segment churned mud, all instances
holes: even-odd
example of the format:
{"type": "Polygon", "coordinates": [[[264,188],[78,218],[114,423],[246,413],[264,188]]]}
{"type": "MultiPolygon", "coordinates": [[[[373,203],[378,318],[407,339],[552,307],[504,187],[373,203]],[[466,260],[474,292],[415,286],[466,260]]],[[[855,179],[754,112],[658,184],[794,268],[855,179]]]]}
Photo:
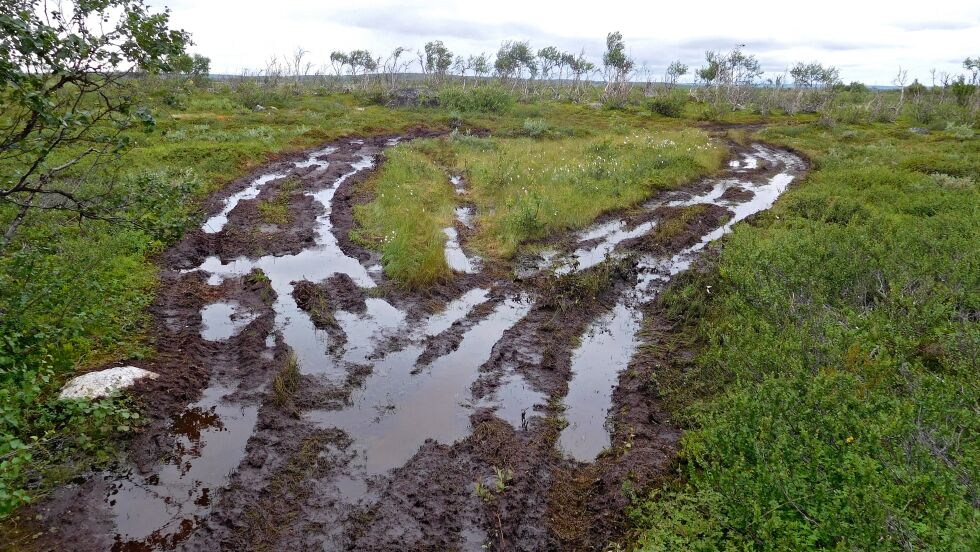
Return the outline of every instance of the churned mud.
{"type": "Polygon", "coordinates": [[[162,257],[161,292],[153,308],[156,355],[139,365],[161,375],[134,390],[150,421],[132,440],[125,458],[115,466],[62,487],[15,518],[9,529],[18,548],[93,550],[600,550],[620,536],[629,499],[625,486],[644,490],[663,476],[676,455],[680,431],[670,423],[653,381],[659,359],[637,351],[653,337],[639,332],[645,317],[657,328],[653,305],[673,276],[689,268],[702,250],[743,220],[769,207],[806,166],[796,154],[759,144],[737,148],[730,167],[718,175],[663,194],[628,212],[610,213],[582,232],[551,239],[542,254],[508,263],[478,259],[467,247],[467,237],[479,227],[480,216],[466,200],[465,178],[446,175],[460,199],[455,225],[445,229],[445,252],[455,279],[419,293],[403,291],[385,277],[379,255],[350,241],[354,205],[369,199],[358,186],[384,159],[383,151],[403,141],[437,134],[418,129],[401,135],[349,138],[279,160],[228,186],[208,202],[205,223],[162,257]]]}

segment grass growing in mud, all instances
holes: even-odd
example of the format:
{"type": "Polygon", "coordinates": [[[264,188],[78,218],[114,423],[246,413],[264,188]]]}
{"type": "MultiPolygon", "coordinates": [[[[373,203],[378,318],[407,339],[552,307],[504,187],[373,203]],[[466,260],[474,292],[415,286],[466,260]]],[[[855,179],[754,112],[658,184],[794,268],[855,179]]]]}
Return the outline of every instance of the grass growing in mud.
{"type": "Polygon", "coordinates": [[[980,209],[980,143],[940,131],[924,138],[891,126],[821,128],[814,126],[777,128],[762,134],[766,139],[800,148],[814,159],[814,172],[753,225],[742,225],[727,239],[715,271],[689,275],[663,298],[666,312],[698,354],[692,367],[658,373],[659,389],[691,428],[684,440],[682,478],[672,486],[638,502],[632,515],[643,550],[790,549],[834,548],[968,550],[980,543],[977,504],[980,488],[977,358],[980,347],[980,209]]]}
{"type": "Polygon", "coordinates": [[[292,194],[298,186],[298,179],[291,177],[282,184],[274,197],[268,200],[263,200],[258,203],[258,208],[264,222],[276,225],[284,225],[289,223],[293,219],[288,209],[292,194]]]}
{"type": "Polygon", "coordinates": [[[383,169],[365,186],[375,196],[372,202],[358,208],[359,238],[382,249],[387,274],[415,288],[449,276],[442,245],[446,241],[440,229],[451,225],[457,197],[449,180],[450,174],[463,175],[468,190],[464,199],[477,205],[477,231],[473,243],[484,256],[510,258],[521,244],[567,230],[583,228],[604,212],[633,206],[659,191],[674,187],[718,169],[726,152],[700,131],[635,131],[624,134],[611,134],[555,141],[524,138],[483,138],[461,135],[403,145],[392,150],[383,169]]]}
{"type": "Polygon", "coordinates": [[[273,403],[281,409],[292,408],[293,398],[298,388],[300,381],[300,373],[296,356],[291,352],[285,363],[273,380],[273,403]]]}

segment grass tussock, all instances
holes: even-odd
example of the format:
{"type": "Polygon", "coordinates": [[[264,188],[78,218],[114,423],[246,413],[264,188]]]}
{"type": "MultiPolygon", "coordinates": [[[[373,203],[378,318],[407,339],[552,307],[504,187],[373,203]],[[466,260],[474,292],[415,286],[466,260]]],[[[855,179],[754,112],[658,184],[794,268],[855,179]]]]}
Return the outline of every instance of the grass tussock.
{"type": "Polygon", "coordinates": [[[367,184],[373,192],[375,200],[354,210],[359,226],[355,238],[381,249],[386,273],[407,286],[417,288],[448,278],[451,273],[445,260],[443,248],[446,238],[441,229],[452,225],[455,205],[454,191],[449,182],[449,176],[417,145],[393,147],[388,153],[386,161],[378,175],[367,184]]]}
{"type": "Polygon", "coordinates": [[[268,224],[281,225],[287,225],[292,219],[289,210],[289,204],[293,193],[298,186],[299,182],[295,177],[289,177],[280,186],[273,198],[258,202],[258,208],[263,221],[268,224]]]}
{"type": "Polygon", "coordinates": [[[298,388],[300,380],[300,374],[296,355],[291,353],[285,363],[273,380],[273,403],[280,408],[287,408],[292,406],[293,402],[293,398],[298,388]]]}

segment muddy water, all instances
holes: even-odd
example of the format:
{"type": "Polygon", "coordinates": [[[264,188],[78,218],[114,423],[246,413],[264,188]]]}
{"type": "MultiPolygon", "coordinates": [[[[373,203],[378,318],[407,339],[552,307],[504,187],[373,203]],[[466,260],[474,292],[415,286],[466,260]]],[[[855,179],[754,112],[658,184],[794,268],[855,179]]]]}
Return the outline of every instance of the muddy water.
{"type": "MultiPolygon", "coordinates": [[[[480,260],[476,257],[471,257],[465,253],[459,239],[459,234],[455,227],[450,226],[443,229],[446,240],[444,248],[445,259],[450,269],[459,272],[473,274],[480,272],[480,260]]],[[[465,206],[455,208],[455,219],[463,226],[467,228],[473,228],[474,208],[465,206]]],[[[452,176],[450,182],[457,194],[461,195],[467,193],[459,176],[452,176]]]]}
{"type": "Polygon", "coordinates": [[[235,335],[243,328],[257,318],[257,314],[242,310],[241,306],[235,302],[220,301],[206,306],[201,310],[202,322],[201,337],[209,341],[220,341],[225,340],[235,335]]]}
{"type": "Polygon", "coordinates": [[[202,398],[172,419],[169,432],[176,437],[173,459],[154,473],[146,476],[132,473],[111,483],[106,498],[115,523],[117,548],[139,550],[141,546],[160,547],[177,542],[199,524],[210,509],[217,493],[244,456],[246,442],[253,432],[257,416],[257,407],[239,405],[224,399],[233,389],[220,383],[215,383],[205,390],[202,398]]]}
{"type": "MultiPolygon", "coordinates": [[[[268,183],[295,174],[317,184],[306,192],[323,211],[316,219],[314,243],[297,254],[236,259],[225,263],[217,256],[208,257],[192,271],[204,272],[212,286],[261,268],[277,296],[271,307],[276,320],[260,354],[270,363],[281,357],[283,344],[296,355],[300,370],[309,380],[350,391],[349,399],[338,408],[337,400],[303,406],[295,421],[318,430],[340,429],[349,437],[353,461],[323,477],[327,496],[299,516],[332,509],[334,525],[311,539],[330,548],[336,536],[362,522],[343,517],[354,507],[377,507],[395,477],[410,477],[420,449],[429,440],[444,445],[454,461],[457,446],[470,440],[472,420],[486,419],[485,409],[526,436],[546,424],[528,424],[558,398],[567,376],[562,374],[561,387],[543,385],[517,357],[502,358],[500,344],[517,338],[535,302],[508,281],[463,292],[432,315],[387,300],[370,291],[357,313],[335,308],[329,313],[345,339],[318,329],[292,296],[295,283],[304,280],[317,283],[342,273],[366,292],[385,283],[380,265],[352,257],[341,248],[331,221],[337,192],[350,178],[372,168],[381,150],[399,141],[354,141],[316,151],[286,169],[261,175],[227,199],[201,230],[216,235],[230,224],[238,224],[236,205],[254,200],[268,183]],[[433,359],[429,346],[441,339],[452,341],[433,359]],[[332,166],[333,181],[307,178],[332,166]],[[474,383],[491,381],[478,400],[474,395],[474,383]],[[345,383],[355,369],[361,370],[357,384],[345,383]]],[[[275,444],[293,437],[277,430],[276,414],[263,407],[260,421],[257,401],[237,398],[263,389],[214,376],[199,400],[172,418],[166,430],[175,443],[171,458],[147,474],[106,475],[112,487],[105,503],[116,526],[117,549],[172,548],[214,517],[211,511],[237,469],[236,478],[261,462],[244,452],[253,434],[276,455],[275,444]]],[[[703,203],[727,206],[735,216],[723,226],[706,233],[693,245],[670,256],[641,258],[639,282],[608,311],[589,323],[571,357],[571,377],[564,400],[568,425],[559,436],[557,448],[574,461],[590,462],[610,444],[609,417],[614,386],[636,351],[642,304],[652,299],[672,276],[687,268],[706,244],[730,231],[733,224],[771,206],[801,167],[797,158],[784,152],[759,146],[743,156],[735,167],[694,194],[674,193],[647,205],[647,209],[703,203]],[[735,185],[751,192],[751,200],[739,202],[722,198],[735,185]],[[758,167],[775,167],[760,178],[758,167]]],[[[612,220],[580,232],[568,250],[548,252],[541,267],[560,271],[585,270],[609,256],[623,255],[623,244],[655,229],[656,221],[644,216],[641,220],[612,220]]],[[[219,300],[201,308],[201,337],[217,350],[216,363],[235,364],[232,342],[257,318],[234,300],[219,300]]],[[[456,211],[459,224],[447,229],[446,257],[457,272],[479,272],[479,260],[466,256],[457,233],[473,226],[473,209],[461,205],[456,211]]],[[[497,527],[470,516],[453,529],[452,548],[479,549],[497,527]]],[[[468,474],[453,486],[465,501],[475,500],[468,474]]],[[[550,369],[539,351],[530,351],[534,369],[550,369]]],[[[457,176],[448,181],[465,202],[465,183],[457,176]]],[[[410,485],[409,501],[429,495],[410,485]]],[[[544,500],[527,502],[540,514],[544,500]]],[[[414,506],[426,511],[439,507],[420,502],[414,506]]],[[[549,440],[546,457],[554,457],[549,440]]]]}
{"type": "Polygon", "coordinates": [[[355,391],[349,408],[310,413],[311,419],[324,426],[341,428],[354,439],[362,471],[368,475],[377,475],[404,464],[419,448],[426,438],[449,444],[465,436],[469,429],[469,413],[472,407],[470,387],[476,380],[479,368],[489,359],[492,348],[507,330],[519,321],[529,310],[531,305],[526,299],[514,298],[499,304],[490,315],[467,332],[456,350],[434,361],[416,374],[416,363],[423,350],[422,346],[414,345],[390,354],[375,364],[371,375],[361,388],[355,391]]]}
{"type": "Polygon", "coordinates": [[[475,288],[468,291],[458,298],[449,303],[442,312],[432,316],[428,319],[424,327],[423,333],[427,336],[436,336],[448,329],[455,323],[464,317],[476,306],[486,302],[489,298],[489,290],[482,288],[475,288]]]}
{"type": "Polygon", "coordinates": [[[620,372],[626,368],[636,349],[641,316],[637,309],[621,303],[615,306],[612,312],[598,319],[588,330],[581,344],[573,354],[573,376],[565,402],[567,409],[565,415],[568,425],[562,432],[559,439],[559,448],[577,460],[590,463],[609,443],[609,431],[606,425],[607,414],[612,404],[611,396],[620,372]]]}
{"type": "MultiPolygon", "coordinates": [[[[422,367],[417,364],[427,338],[438,335],[469,314],[475,306],[488,301],[489,289],[473,289],[447,305],[443,311],[409,329],[407,314],[381,298],[366,298],[363,313],[337,310],[331,314],[347,338],[340,352],[330,352],[331,336],[315,327],[308,313],[301,310],[292,295],[295,281],[319,282],[341,272],[362,288],[376,288],[380,272],[343,253],[334,234],[330,218],[334,194],[347,179],[371,167],[379,150],[364,146],[349,171],[322,189],[308,193],[324,210],[316,220],[316,245],[292,255],[239,258],[224,264],[217,256],[207,257],[194,271],[206,272],[211,286],[260,268],[278,295],[273,305],[276,331],[296,356],[301,371],[339,384],[353,365],[371,365],[370,377],[353,393],[348,406],[340,410],[313,410],[304,417],[325,428],[342,428],[353,440],[356,462],[334,481],[342,499],[352,503],[367,497],[369,479],[405,463],[427,439],[449,444],[469,434],[469,413],[474,406],[470,389],[499,338],[528,312],[532,305],[527,298],[515,297],[500,302],[489,314],[466,331],[456,349],[422,367]],[[378,359],[379,344],[387,337],[408,335],[409,344],[378,359]]],[[[126,499],[111,503],[118,512],[120,536],[124,539],[177,539],[205,513],[211,499],[180,498],[189,486],[214,493],[239,462],[255,421],[255,407],[247,409],[213,402],[230,390],[218,386],[207,389],[203,400],[184,414],[208,407],[209,419],[221,431],[201,433],[195,455],[186,459],[187,484],[163,470],[157,477],[164,492],[142,492],[147,485],[126,480],[115,492],[126,499]]],[[[202,308],[204,339],[227,340],[252,320],[232,302],[217,302],[202,308]]],[[[261,175],[242,192],[230,196],[221,212],[207,221],[203,230],[209,234],[221,231],[238,202],[255,198],[266,183],[288,176],[288,172],[261,175]]],[[[455,271],[476,273],[479,264],[463,252],[454,228],[447,228],[447,260],[455,271]]],[[[334,149],[328,147],[295,164],[296,168],[327,168],[334,149]]],[[[471,224],[472,210],[461,206],[457,213],[462,224],[471,224]]],[[[505,386],[501,396],[522,395],[505,386]]],[[[266,346],[276,344],[270,334],[266,346]]]]}
{"type": "MultiPolygon", "coordinates": [[[[642,321],[641,303],[653,300],[673,276],[688,269],[703,248],[731,231],[734,225],[752,215],[770,208],[803,167],[802,160],[790,153],[755,144],[750,152],[731,165],[733,176],[719,177],[707,191],[687,198],[660,200],[649,203],[646,207],[651,210],[665,205],[677,207],[705,204],[723,205],[734,214],[725,224],[706,233],[694,244],[669,257],[644,257],[639,261],[640,276],[634,290],[626,295],[611,312],[590,327],[573,356],[572,377],[565,400],[567,425],[559,437],[559,447],[575,460],[589,463],[610,444],[610,432],[607,423],[612,393],[619,375],[628,365],[633,355],[642,321]],[[741,172],[757,168],[763,164],[779,171],[760,182],[737,176],[741,172]],[[750,199],[740,202],[723,200],[724,193],[732,187],[741,187],[753,193],[750,199]]],[[[581,241],[600,239],[599,245],[589,251],[602,251],[603,257],[611,253],[619,236],[633,233],[624,230],[625,221],[611,221],[579,234],[581,241]]],[[[579,249],[573,254],[576,259],[594,260],[594,254],[582,256],[579,249]]]]}
{"type": "Polygon", "coordinates": [[[622,242],[645,235],[654,229],[656,225],[655,220],[641,223],[632,228],[628,228],[625,221],[618,220],[598,226],[579,235],[579,242],[598,240],[598,243],[590,247],[584,247],[575,250],[566,264],[557,268],[556,273],[565,274],[577,270],[584,270],[592,267],[602,262],[622,242]]]}
{"type": "MultiPolygon", "coordinates": [[[[356,259],[350,257],[342,251],[332,231],[330,216],[333,198],[337,190],[347,179],[373,166],[373,157],[379,152],[372,150],[366,150],[361,153],[359,161],[351,164],[351,168],[328,187],[309,194],[325,211],[317,219],[315,246],[294,255],[268,256],[252,259],[242,257],[225,264],[216,256],[209,257],[196,269],[210,274],[209,283],[216,285],[226,278],[245,275],[257,268],[262,270],[269,279],[278,296],[273,306],[276,314],[276,326],[296,355],[301,370],[305,373],[325,374],[338,378],[344,377],[344,368],[324,353],[329,346],[327,334],[315,327],[309,316],[298,307],[292,295],[294,282],[302,280],[317,282],[339,273],[347,274],[357,285],[369,288],[377,285],[367,269],[356,259]]],[[[373,303],[365,324],[376,322],[371,316],[383,311],[392,312],[394,308],[377,299],[373,303]]]]}
{"type": "MultiPolygon", "coordinates": [[[[176,438],[175,461],[148,475],[130,474],[112,483],[106,501],[116,524],[116,549],[134,549],[168,547],[184,539],[209,512],[214,498],[244,457],[245,446],[255,427],[258,406],[228,401],[226,397],[236,389],[215,380],[203,393],[203,397],[174,418],[169,433],[176,438]]],[[[368,149],[330,186],[310,194],[324,209],[325,213],[317,218],[315,245],[295,255],[254,259],[240,258],[224,265],[217,256],[209,257],[196,269],[210,274],[209,283],[216,286],[226,278],[243,276],[258,267],[264,271],[278,295],[274,307],[277,329],[296,353],[304,371],[340,375],[326,354],[326,335],[314,327],[307,314],[299,309],[292,297],[292,282],[299,279],[321,280],[339,272],[347,274],[360,285],[371,288],[376,284],[361,264],[341,251],[331,230],[330,211],[333,195],[345,180],[373,166],[374,150],[368,149]]],[[[257,317],[232,301],[218,301],[202,308],[202,338],[211,341],[224,341],[238,333],[257,317]]],[[[243,190],[229,197],[220,212],[206,221],[201,229],[206,233],[219,233],[229,221],[228,217],[240,201],[255,199],[268,182],[289,176],[291,171],[261,174],[243,190]]],[[[314,168],[314,173],[330,166],[329,157],[337,148],[329,147],[312,153],[293,164],[296,169],[314,168]]],[[[380,300],[370,300],[367,317],[388,319],[390,314],[380,300]]],[[[355,341],[358,346],[371,337],[366,335],[355,341]]],[[[275,345],[274,335],[269,335],[267,347],[275,345]]],[[[349,329],[352,335],[357,324],[351,323],[349,329]]]]}
{"type": "Polygon", "coordinates": [[[452,270],[465,273],[472,274],[478,272],[478,261],[468,256],[463,250],[459,242],[457,229],[451,227],[447,227],[442,230],[447,238],[445,246],[445,256],[447,263],[452,270]]]}
{"type": "Polygon", "coordinates": [[[548,395],[533,388],[523,376],[512,371],[507,373],[489,396],[484,398],[478,405],[492,410],[497,417],[505,421],[515,428],[526,428],[531,418],[537,416],[537,410],[544,408],[548,401],[548,395]]]}

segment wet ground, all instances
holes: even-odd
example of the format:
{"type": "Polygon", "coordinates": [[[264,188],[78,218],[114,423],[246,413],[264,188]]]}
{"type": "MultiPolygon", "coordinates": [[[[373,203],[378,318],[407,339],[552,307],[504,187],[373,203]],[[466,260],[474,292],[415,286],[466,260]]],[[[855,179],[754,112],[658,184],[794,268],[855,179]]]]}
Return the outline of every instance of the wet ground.
{"type": "Polygon", "coordinates": [[[445,229],[447,261],[457,274],[454,281],[417,294],[401,291],[385,278],[378,255],[349,241],[353,204],[371,199],[358,194],[357,184],[382,162],[385,148],[433,133],[420,130],[403,135],[348,139],[278,161],[229,186],[208,203],[209,220],[163,257],[161,294],[154,308],[157,356],[138,365],[161,375],[135,389],[151,422],[133,441],[126,462],[56,490],[49,499],[32,508],[18,539],[27,548],[91,550],[532,550],[601,549],[623,529],[624,481],[641,488],[655,482],[674,458],[680,433],[663,411],[652,378],[655,363],[635,352],[645,339],[639,332],[649,307],[675,274],[690,268],[704,248],[741,221],[769,207],[806,166],[794,153],[759,144],[735,148],[730,166],[719,175],[661,195],[627,213],[611,214],[577,234],[555,238],[542,255],[502,267],[477,257],[466,244],[481,214],[465,202],[466,181],[457,174],[445,177],[461,198],[455,226],[445,229]],[[288,193],[289,221],[279,226],[263,221],[257,204],[288,193]],[[669,233],[659,230],[682,213],[686,218],[669,233]],[[579,294],[584,281],[601,282],[588,296],[579,294]],[[492,277],[513,270],[520,280],[492,277]]]}

